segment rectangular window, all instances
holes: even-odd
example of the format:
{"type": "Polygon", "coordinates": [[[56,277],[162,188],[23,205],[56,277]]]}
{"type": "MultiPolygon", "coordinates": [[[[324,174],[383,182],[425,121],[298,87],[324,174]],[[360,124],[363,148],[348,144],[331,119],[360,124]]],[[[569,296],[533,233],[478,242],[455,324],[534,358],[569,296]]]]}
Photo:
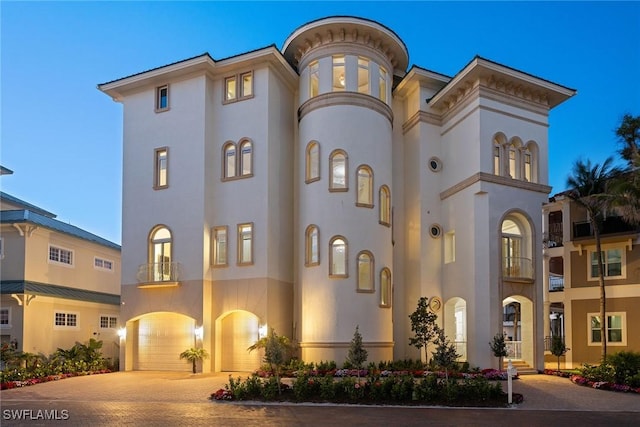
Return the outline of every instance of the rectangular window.
{"type": "Polygon", "coordinates": [[[224,266],[228,265],[227,258],[227,226],[221,226],[219,227],[214,227],[213,232],[213,266],[224,266]]]}
{"type": "Polygon", "coordinates": [[[510,149],[508,153],[509,155],[509,173],[511,178],[516,178],[516,154],[515,150],[511,149],[510,149]]]}
{"type": "MultiPolygon", "coordinates": [[[[626,313],[621,312],[619,313],[607,313],[607,323],[606,327],[607,343],[611,345],[627,346],[626,327],[626,313]]],[[[601,326],[600,315],[595,313],[588,313],[589,330],[588,345],[601,345],[601,326]]]]}
{"type": "Polygon", "coordinates": [[[524,179],[529,182],[531,181],[531,174],[532,170],[531,163],[531,154],[525,152],[524,157],[524,179]]]}
{"type": "Polygon", "coordinates": [[[60,312],[54,312],[54,326],[61,328],[78,328],[78,316],[76,313],[60,312]]]}
{"type": "Polygon", "coordinates": [[[332,91],[344,91],[346,86],[345,67],[345,55],[333,55],[333,68],[332,87],[332,91]]]}
{"type": "Polygon", "coordinates": [[[73,251],[53,246],[49,246],[49,260],[58,263],[69,265],[73,265],[73,251]]]}
{"type": "Polygon", "coordinates": [[[169,109],[168,90],[168,85],[164,85],[156,88],[156,112],[165,111],[169,109]]]}
{"type": "Polygon", "coordinates": [[[0,327],[9,327],[11,323],[10,322],[10,309],[8,308],[0,308],[0,327]]]}
{"type": "Polygon", "coordinates": [[[386,103],[387,101],[387,72],[385,68],[380,66],[379,71],[380,76],[379,79],[379,99],[384,102],[386,103]]]}
{"type": "Polygon", "coordinates": [[[94,257],[94,267],[97,269],[112,271],[113,271],[113,263],[112,261],[96,257],[94,257]]]}
{"type": "Polygon", "coordinates": [[[117,317],[113,316],[100,316],[100,328],[105,329],[115,329],[117,326],[117,321],[118,321],[117,317]]]}
{"type": "Polygon", "coordinates": [[[494,148],[494,157],[493,155],[494,161],[494,174],[499,176],[501,171],[500,170],[501,159],[500,158],[500,147],[496,146],[494,148]]]}
{"type": "MultiPolygon", "coordinates": [[[[604,274],[605,277],[623,277],[623,248],[614,248],[601,251],[604,274]]],[[[595,252],[591,252],[591,259],[590,278],[595,279],[599,277],[598,259],[595,252]]]]}
{"type": "Polygon", "coordinates": [[[238,224],[238,265],[248,265],[253,263],[253,223],[248,223],[244,224],[238,224]]]}
{"type": "Polygon", "coordinates": [[[159,189],[168,188],[168,147],[161,148],[155,149],[154,154],[155,161],[154,178],[154,188],[159,189]]]}
{"type": "Polygon", "coordinates": [[[455,261],[455,231],[450,231],[444,235],[444,259],[445,263],[451,263],[455,261]]]}
{"type": "Polygon", "coordinates": [[[358,93],[370,94],[369,85],[369,60],[362,57],[358,57],[358,93]]]}
{"type": "Polygon", "coordinates": [[[319,93],[319,66],[317,60],[309,64],[309,97],[316,97],[319,93]]]}
{"type": "Polygon", "coordinates": [[[251,71],[224,78],[225,86],[224,103],[236,102],[235,101],[249,98],[253,96],[253,72],[251,71]]]}

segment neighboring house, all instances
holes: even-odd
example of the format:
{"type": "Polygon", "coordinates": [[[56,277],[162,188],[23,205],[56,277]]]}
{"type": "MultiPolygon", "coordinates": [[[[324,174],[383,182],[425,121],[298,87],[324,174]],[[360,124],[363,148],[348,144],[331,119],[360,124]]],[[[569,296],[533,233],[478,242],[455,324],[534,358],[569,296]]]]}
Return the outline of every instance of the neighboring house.
{"type": "MultiPolygon", "coordinates": [[[[544,252],[545,321],[544,326],[547,348],[550,344],[552,336],[561,336],[569,350],[563,360],[567,367],[580,367],[583,363],[598,364],[601,358],[600,301],[599,275],[593,233],[586,211],[564,194],[560,193],[551,198],[543,207],[544,234],[546,245],[544,252]]],[[[603,223],[601,233],[601,247],[603,256],[605,279],[607,323],[607,355],[623,351],[640,351],[640,259],[639,228],[627,224],[613,212],[603,223]]],[[[556,363],[557,358],[548,355],[547,361],[556,363]]]]}
{"type": "Polygon", "coordinates": [[[120,246],[79,228],[55,219],[57,215],[0,191],[0,332],[2,342],[10,342],[21,351],[48,356],[59,348],[69,349],[77,342],[86,343],[91,337],[103,341],[102,355],[115,361],[119,356],[119,338],[117,334],[120,315],[120,246]]]}
{"type": "Polygon", "coordinates": [[[291,34],[280,51],[274,45],[217,61],[206,54],[98,85],[99,89],[123,105],[123,214],[122,321],[127,323],[121,360],[125,369],[190,369],[175,356],[191,345],[203,346],[213,356],[203,363],[203,371],[252,370],[260,365],[260,354],[245,350],[271,328],[300,344],[300,357],[307,362],[325,360],[344,361],[355,329],[358,325],[371,360],[418,358],[420,353],[407,343],[411,334],[409,318],[421,296],[430,297],[431,306],[464,360],[481,367],[498,366],[487,345],[495,334],[503,332],[503,307],[517,301],[520,314],[518,339],[509,345],[514,356],[541,370],[543,363],[542,221],[539,208],[548,199],[548,131],[550,110],[575,94],[574,90],[476,56],[453,77],[408,64],[408,49],[393,31],[377,22],[353,17],[330,17],[303,25],[291,34]]]}

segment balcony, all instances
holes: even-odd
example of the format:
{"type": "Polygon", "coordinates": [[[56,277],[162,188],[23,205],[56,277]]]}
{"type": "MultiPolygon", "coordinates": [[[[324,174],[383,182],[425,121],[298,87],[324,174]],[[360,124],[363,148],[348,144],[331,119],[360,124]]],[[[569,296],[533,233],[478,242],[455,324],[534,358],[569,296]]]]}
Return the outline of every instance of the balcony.
{"type": "Polygon", "coordinates": [[[178,286],[182,268],[181,264],[176,262],[162,262],[160,263],[153,263],[143,264],[138,267],[137,278],[139,288],[168,287],[178,286]]]}
{"type": "Polygon", "coordinates": [[[528,258],[518,257],[505,257],[503,260],[503,278],[508,280],[523,281],[529,282],[533,280],[533,267],[532,260],[528,258]]]}
{"type": "MultiPolygon", "coordinates": [[[[637,227],[630,225],[624,221],[623,221],[621,217],[607,217],[602,223],[600,231],[600,236],[616,234],[635,233],[638,231],[637,227]]],[[[573,222],[573,239],[585,239],[593,236],[593,230],[589,221],[573,222]]]]}
{"type": "Polygon", "coordinates": [[[554,292],[563,291],[564,289],[564,277],[561,275],[556,275],[552,273],[550,273],[549,278],[549,290],[550,292],[554,292]]]}

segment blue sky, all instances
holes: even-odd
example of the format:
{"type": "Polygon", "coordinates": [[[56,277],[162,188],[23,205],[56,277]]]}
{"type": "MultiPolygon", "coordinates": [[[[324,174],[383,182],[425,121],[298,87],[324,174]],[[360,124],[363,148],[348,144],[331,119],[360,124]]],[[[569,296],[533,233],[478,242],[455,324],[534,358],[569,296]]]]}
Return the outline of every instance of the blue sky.
{"type": "Polygon", "coordinates": [[[574,160],[585,157],[598,162],[615,153],[618,147],[613,133],[624,113],[640,115],[640,2],[300,2],[40,2],[0,2],[1,31],[1,130],[0,163],[15,172],[0,179],[1,190],[55,213],[61,221],[71,223],[117,243],[121,241],[122,106],[97,90],[95,85],[208,52],[215,60],[274,44],[280,49],[289,34],[308,21],[332,15],[353,15],[375,20],[395,31],[406,44],[412,64],[453,77],[475,54],[579,91],[576,96],[551,111],[549,132],[550,148],[550,181],[554,193],[562,191],[574,160]]]}

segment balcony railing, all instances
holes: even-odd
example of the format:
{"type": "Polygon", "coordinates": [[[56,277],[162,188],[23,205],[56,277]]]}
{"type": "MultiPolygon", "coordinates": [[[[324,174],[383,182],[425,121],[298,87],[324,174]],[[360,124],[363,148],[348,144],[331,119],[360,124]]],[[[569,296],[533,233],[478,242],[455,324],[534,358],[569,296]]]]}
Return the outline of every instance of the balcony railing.
{"type": "MultiPolygon", "coordinates": [[[[553,337],[551,336],[545,336],[544,339],[544,351],[551,351],[552,347],[553,337]]],[[[566,345],[565,338],[564,336],[559,337],[561,338],[562,342],[566,345]]]]}
{"type": "Polygon", "coordinates": [[[503,260],[503,277],[507,278],[518,279],[533,279],[533,267],[532,260],[528,258],[518,257],[504,257],[503,260]]]}
{"type": "Polygon", "coordinates": [[[507,341],[505,342],[506,346],[507,355],[506,357],[510,359],[522,359],[522,341],[507,341]]]}
{"type": "Polygon", "coordinates": [[[153,263],[143,264],[139,266],[137,274],[137,279],[140,284],[152,284],[175,283],[180,280],[181,264],[176,262],[161,262],[159,263],[153,263]]]}
{"type": "Polygon", "coordinates": [[[549,291],[552,292],[563,291],[564,289],[564,277],[561,275],[556,275],[550,274],[549,279],[549,291]]]}
{"type": "MultiPolygon", "coordinates": [[[[638,228],[627,223],[620,217],[607,217],[602,223],[600,229],[600,234],[602,235],[622,233],[630,233],[637,232],[638,228]]],[[[573,222],[573,235],[574,239],[593,237],[593,230],[589,221],[573,222]]]]}

